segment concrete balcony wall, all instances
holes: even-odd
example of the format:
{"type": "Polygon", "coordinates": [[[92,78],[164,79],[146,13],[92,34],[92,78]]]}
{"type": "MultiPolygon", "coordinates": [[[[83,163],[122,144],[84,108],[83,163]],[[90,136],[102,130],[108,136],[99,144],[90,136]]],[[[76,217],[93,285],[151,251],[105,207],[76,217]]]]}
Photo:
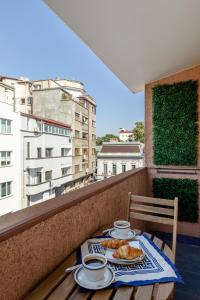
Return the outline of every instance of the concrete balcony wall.
{"type": "Polygon", "coordinates": [[[147,172],[146,168],[142,168],[124,173],[112,178],[99,182],[59,197],[2,217],[0,219],[0,252],[2,256],[0,272],[1,283],[0,288],[0,299],[22,299],[39,281],[56,267],[67,256],[85,240],[101,227],[108,224],[112,224],[114,220],[127,218],[128,208],[128,192],[132,192],[139,195],[147,195],[147,172]]]}
{"type": "Polygon", "coordinates": [[[29,195],[34,195],[45,191],[50,189],[50,182],[48,181],[44,182],[39,183],[41,184],[27,185],[26,184],[25,191],[28,196],[29,195]]]}
{"type": "Polygon", "coordinates": [[[64,175],[61,177],[56,179],[52,179],[51,181],[52,183],[52,187],[58,187],[71,181],[72,179],[72,174],[70,173],[65,175],[64,175]]]}
{"type": "MultiPolygon", "coordinates": [[[[26,159],[25,166],[25,168],[31,168],[29,169],[36,168],[43,168],[46,170],[52,169],[50,168],[56,165],[59,170],[61,173],[61,168],[67,166],[71,166],[72,164],[72,157],[71,155],[69,156],[50,157],[40,158],[36,158],[26,159]]],[[[59,173],[56,175],[58,176],[61,174],[59,173]]]]}

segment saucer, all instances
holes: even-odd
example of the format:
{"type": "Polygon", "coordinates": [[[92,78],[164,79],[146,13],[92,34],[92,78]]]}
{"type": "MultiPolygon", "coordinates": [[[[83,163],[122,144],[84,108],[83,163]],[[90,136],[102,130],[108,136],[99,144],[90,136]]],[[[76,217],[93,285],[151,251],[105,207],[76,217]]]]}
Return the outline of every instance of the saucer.
{"type": "Polygon", "coordinates": [[[128,236],[123,236],[123,237],[119,235],[116,233],[116,229],[114,228],[110,230],[109,233],[110,236],[115,239],[124,239],[129,240],[133,239],[136,235],[135,231],[134,230],[130,230],[127,235],[128,236]]]}
{"type": "Polygon", "coordinates": [[[74,275],[74,278],[77,284],[84,288],[92,290],[99,290],[109,286],[114,280],[115,279],[115,275],[112,269],[108,266],[107,265],[106,270],[104,275],[104,279],[100,280],[102,281],[97,281],[93,282],[87,279],[82,265],[81,267],[77,269],[74,275]]]}

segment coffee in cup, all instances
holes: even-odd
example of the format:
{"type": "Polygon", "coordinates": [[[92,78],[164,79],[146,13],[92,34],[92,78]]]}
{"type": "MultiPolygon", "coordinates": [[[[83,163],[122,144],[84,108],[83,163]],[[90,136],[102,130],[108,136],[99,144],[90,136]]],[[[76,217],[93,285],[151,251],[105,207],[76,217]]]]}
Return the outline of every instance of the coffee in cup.
{"type": "Polygon", "coordinates": [[[130,230],[130,222],[129,222],[125,220],[118,220],[114,222],[114,226],[116,233],[119,237],[126,238],[128,237],[128,234],[130,230]]]}
{"type": "Polygon", "coordinates": [[[89,254],[85,256],[84,255],[82,262],[83,268],[86,276],[88,280],[93,281],[98,281],[103,280],[106,269],[107,261],[106,257],[100,254],[89,254]]]}

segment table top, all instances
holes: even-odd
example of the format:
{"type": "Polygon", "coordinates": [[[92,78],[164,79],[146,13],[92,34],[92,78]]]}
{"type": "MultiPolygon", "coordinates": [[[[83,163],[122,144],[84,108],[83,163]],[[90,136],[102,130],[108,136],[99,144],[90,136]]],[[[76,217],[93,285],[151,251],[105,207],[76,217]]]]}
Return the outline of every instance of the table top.
{"type": "MultiPolygon", "coordinates": [[[[74,280],[74,272],[72,272],[67,274],[63,271],[67,268],[76,264],[76,252],[73,252],[63,263],[40,283],[25,299],[28,300],[41,300],[45,299],[52,300],[62,300],[66,299],[71,300],[85,300],[89,299],[96,300],[112,300],[110,299],[119,300],[131,299],[140,300],[163,300],[169,299],[172,293],[174,288],[174,282],[148,285],[136,287],[130,286],[121,287],[113,289],[112,288],[108,288],[104,290],[87,292],[81,292],[79,287],[74,280]]],[[[145,233],[148,237],[152,239],[157,246],[169,257],[172,262],[174,262],[174,256],[169,246],[155,236],[145,233]]],[[[101,229],[93,236],[98,235],[102,233],[102,229],[101,229]]],[[[136,230],[137,233],[142,233],[140,230],[136,230]]]]}

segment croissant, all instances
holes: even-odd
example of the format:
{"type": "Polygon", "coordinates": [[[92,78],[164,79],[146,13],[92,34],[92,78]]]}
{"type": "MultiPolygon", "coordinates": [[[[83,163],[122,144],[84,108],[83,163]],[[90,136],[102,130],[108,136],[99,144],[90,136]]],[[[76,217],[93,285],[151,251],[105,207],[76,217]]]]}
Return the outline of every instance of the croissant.
{"type": "Polygon", "coordinates": [[[142,255],[142,253],[143,253],[141,249],[135,248],[128,245],[123,245],[125,246],[122,246],[113,253],[113,257],[115,258],[122,259],[133,259],[138,257],[142,255]]]}
{"type": "Polygon", "coordinates": [[[126,240],[116,240],[112,239],[114,240],[105,240],[101,242],[101,245],[106,248],[117,249],[122,246],[124,245],[128,245],[128,241],[126,240]]]}

